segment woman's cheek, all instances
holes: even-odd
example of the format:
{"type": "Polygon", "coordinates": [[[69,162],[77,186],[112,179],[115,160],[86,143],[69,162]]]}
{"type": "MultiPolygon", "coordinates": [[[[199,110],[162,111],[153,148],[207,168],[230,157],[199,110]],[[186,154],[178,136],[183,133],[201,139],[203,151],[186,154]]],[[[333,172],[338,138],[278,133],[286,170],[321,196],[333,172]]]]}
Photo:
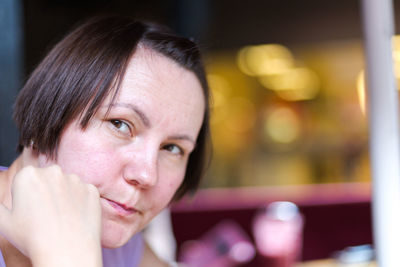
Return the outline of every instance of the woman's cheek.
{"type": "Polygon", "coordinates": [[[157,185],[152,188],[148,191],[149,195],[151,194],[151,199],[157,202],[153,202],[159,209],[164,208],[170,201],[174,195],[179,186],[179,184],[175,182],[173,182],[166,180],[168,181],[159,181],[157,185]]]}
{"type": "Polygon", "coordinates": [[[73,153],[65,153],[59,157],[59,164],[64,171],[68,173],[73,173],[78,175],[84,182],[92,184],[97,185],[103,181],[104,177],[110,177],[112,171],[109,167],[114,165],[114,160],[111,153],[106,151],[98,151],[97,149],[95,153],[90,152],[90,149],[84,149],[81,146],[80,150],[78,147],[73,153]]]}
{"type": "Polygon", "coordinates": [[[167,204],[171,201],[176,192],[180,186],[182,182],[183,178],[181,179],[176,181],[172,181],[168,182],[166,186],[165,186],[167,193],[166,191],[168,202],[167,204]]]}
{"type": "Polygon", "coordinates": [[[86,182],[94,185],[98,185],[108,181],[114,180],[117,176],[118,172],[116,168],[117,164],[117,160],[113,158],[111,153],[107,153],[103,154],[98,154],[95,156],[88,159],[80,169],[84,171],[81,174],[82,179],[86,182]]]}

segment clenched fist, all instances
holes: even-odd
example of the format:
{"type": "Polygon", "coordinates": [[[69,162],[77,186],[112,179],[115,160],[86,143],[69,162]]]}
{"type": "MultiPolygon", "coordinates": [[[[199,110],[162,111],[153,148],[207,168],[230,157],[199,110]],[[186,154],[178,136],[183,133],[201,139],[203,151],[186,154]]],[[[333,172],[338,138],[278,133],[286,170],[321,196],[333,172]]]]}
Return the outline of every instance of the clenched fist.
{"type": "Polygon", "coordinates": [[[59,166],[54,165],[46,168],[35,168],[31,166],[26,167],[19,171],[14,178],[12,186],[12,206],[11,210],[0,204],[0,233],[23,253],[29,257],[34,265],[43,267],[52,266],[102,266],[101,259],[101,210],[98,189],[92,185],[83,183],[77,175],[64,174],[59,166]]]}

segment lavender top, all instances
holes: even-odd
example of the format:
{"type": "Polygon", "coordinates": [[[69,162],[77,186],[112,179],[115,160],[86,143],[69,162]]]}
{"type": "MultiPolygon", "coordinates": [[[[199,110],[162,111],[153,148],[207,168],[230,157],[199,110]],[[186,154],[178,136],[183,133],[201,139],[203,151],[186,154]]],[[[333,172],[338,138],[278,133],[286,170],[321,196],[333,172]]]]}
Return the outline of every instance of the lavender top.
{"type": "MultiPolygon", "coordinates": [[[[141,233],[139,233],[134,236],[123,246],[119,248],[113,249],[107,249],[103,248],[102,251],[103,263],[103,267],[138,267],[142,256],[144,245],[141,233]]],[[[6,267],[4,259],[0,250],[0,267],[6,267]]]]}
{"type": "MultiPolygon", "coordinates": [[[[143,238],[141,233],[138,233],[131,238],[124,246],[114,249],[109,249],[103,248],[102,251],[103,263],[103,267],[135,267],[139,266],[140,260],[141,260],[144,248],[144,243],[143,238]]],[[[6,267],[4,259],[0,249],[0,267],[6,267]]],[[[5,170],[8,168],[0,166],[0,172],[5,170]]]]}
{"type": "Polygon", "coordinates": [[[135,267],[139,266],[142,256],[144,248],[144,243],[143,238],[141,233],[138,233],[131,238],[125,245],[119,248],[113,249],[108,249],[102,248],[103,263],[103,267],[135,267]]]}
{"type": "Polygon", "coordinates": [[[0,250],[0,267],[6,267],[3,256],[0,250]]]}

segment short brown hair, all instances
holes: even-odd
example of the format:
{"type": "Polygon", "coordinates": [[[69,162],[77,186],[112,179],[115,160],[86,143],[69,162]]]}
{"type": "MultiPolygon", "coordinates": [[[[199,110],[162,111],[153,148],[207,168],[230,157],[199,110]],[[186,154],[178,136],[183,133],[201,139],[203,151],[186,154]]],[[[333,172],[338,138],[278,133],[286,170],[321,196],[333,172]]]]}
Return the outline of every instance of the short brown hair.
{"type": "Polygon", "coordinates": [[[80,126],[84,129],[101,104],[111,92],[113,101],[118,92],[121,81],[124,76],[129,60],[139,44],[165,55],[196,75],[202,87],[206,104],[204,118],[197,141],[196,147],[189,158],[185,177],[182,184],[175,194],[175,199],[182,197],[185,193],[196,189],[209,161],[208,152],[210,136],[209,131],[209,91],[204,68],[198,47],[193,41],[178,36],[166,27],[151,23],[138,21],[131,18],[114,16],[92,18],[64,37],[48,54],[33,72],[18,96],[14,108],[14,118],[20,133],[18,151],[22,152],[23,148],[30,145],[33,139],[38,153],[43,153],[55,159],[61,135],[65,126],[75,118],[80,118],[80,126]]]}

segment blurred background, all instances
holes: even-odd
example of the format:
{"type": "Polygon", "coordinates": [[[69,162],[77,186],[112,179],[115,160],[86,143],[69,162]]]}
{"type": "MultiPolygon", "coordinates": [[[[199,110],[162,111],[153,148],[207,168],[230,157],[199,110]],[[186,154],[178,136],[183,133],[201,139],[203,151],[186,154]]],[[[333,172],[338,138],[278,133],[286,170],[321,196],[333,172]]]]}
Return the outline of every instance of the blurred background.
{"type": "MultiPolygon", "coordinates": [[[[194,233],[177,233],[178,245],[186,239],[196,238],[220,219],[233,216],[249,232],[252,217],[260,205],[277,200],[289,200],[297,203],[305,217],[305,223],[303,259],[329,257],[333,251],[347,246],[371,242],[369,204],[370,194],[369,183],[370,179],[364,81],[364,64],[360,2],[356,0],[321,1],[317,0],[246,0],[190,0],[137,1],[109,0],[0,0],[0,165],[8,166],[15,157],[17,133],[10,118],[13,99],[30,73],[53,44],[57,42],[70,28],[92,15],[117,13],[167,24],[181,34],[198,42],[204,54],[212,95],[212,132],[214,156],[207,176],[202,183],[203,189],[195,200],[179,203],[173,210],[174,225],[189,220],[186,214],[197,210],[205,223],[194,233]],[[334,226],[346,227],[349,235],[339,241],[335,233],[345,233],[343,229],[332,231],[334,226]],[[325,209],[325,216],[321,205],[333,207],[338,211],[325,209]],[[315,221],[324,217],[328,222],[315,221]],[[204,216],[215,216],[207,221],[204,216]]],[[[400,42],[395,38],[394,61],[400,64],[400,42]]],[[[400,12],[400,1],[394,1],[395,14],[400,12]]],[[[400,27],[400,17],[395,20],[396,28],[400,27]]],[[[396,73],[400,79],[400,65],[396,73]]]]}

